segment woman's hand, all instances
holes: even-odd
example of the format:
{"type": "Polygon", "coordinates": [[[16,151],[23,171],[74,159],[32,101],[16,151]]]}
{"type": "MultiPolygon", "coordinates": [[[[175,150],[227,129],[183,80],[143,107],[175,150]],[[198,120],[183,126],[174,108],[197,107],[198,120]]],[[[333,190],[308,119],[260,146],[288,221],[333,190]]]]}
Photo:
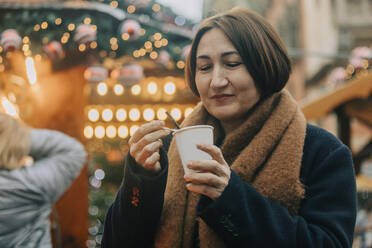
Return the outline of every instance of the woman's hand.
{"type": "Polygon", "coordinates": [[[202,194],[212,199],[212,200],[216,200],[222,193],[228,184],[230,178],[231,172],[229,165],[225,161],[221,151],[217,146],[209,144],[200,144],[196,146],[199,149],[206,152],[212,156],[212,160],[191,160],[187,162],[188,168],[192,169],[191,173],[184,176],[184,178],[187,183],[186,188],[191,191],[197,193],[202,194]]]}
{"type": "Polygon", "coordinates": [[[135,159],[138,164],[147,169],[152,171],[157,172],[161,170],[160,161],[159,163],[160,157],[159,150],[162,145],[161,137],[162,138],[170,134],[170,130],[165,128],[164,121],[156,120],[145,124],[138,128],[129,140],[128,142],[130,149],[130,155],[135,159]]]}

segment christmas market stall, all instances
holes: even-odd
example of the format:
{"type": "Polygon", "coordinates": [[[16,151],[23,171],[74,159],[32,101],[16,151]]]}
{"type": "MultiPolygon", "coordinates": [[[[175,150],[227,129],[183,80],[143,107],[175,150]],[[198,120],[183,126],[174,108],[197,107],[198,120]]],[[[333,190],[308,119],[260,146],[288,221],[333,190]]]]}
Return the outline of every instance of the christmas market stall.
{"type": "Polygon", "coordinates": [[[165,111],[169,111],[176,120],[181,122],[192,110],[198,99],[191,94],[184,81],[183,72],[193,33],[196,25],[182,16],[174,14],[170,9],[154,1],[144,0],[108,1],[30,1],[14,2],[0,1],[0,111],[8,113],[21,119],[33,127],[54,129],[62,131],[80,140],[85,146],[89,155],[88,164],[76,181],[57,203],[52,219],[54,224],[52,232],[55,247],[99,247],[105,213],[114,198],[121,179],[123,170],[121,162],[128,150],[127,142],[132,133],[143,123],[156,119],[165,120],[168,126],[173,127],[166,117],[165,111]]]}

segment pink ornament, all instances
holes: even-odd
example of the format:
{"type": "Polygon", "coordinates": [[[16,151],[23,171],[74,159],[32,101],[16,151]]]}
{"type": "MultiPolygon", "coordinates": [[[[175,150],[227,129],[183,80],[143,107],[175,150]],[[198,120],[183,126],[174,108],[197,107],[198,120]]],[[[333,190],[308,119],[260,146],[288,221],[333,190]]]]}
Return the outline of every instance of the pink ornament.
{"type": "Polygon", "coordinates": [[[0,44],[3,48],[5,52],[12,51],[20,49],[20,48],[22,44],[22,39],[21,37],[16,30],[12,29],[8,29],[4,31],[3,31],[1,35],[1,39],[0,44]]]}
{"type": "Polygon", "coordinates": [[[126,86],[131,86],[137,84],[144,76],[144,71],[142,66],[138,64],[131,64],[123,65],[121,68],[113,70],[111,73],[111,77],[116,80],[120,83],[126,86]]]}
{"type": "Polygon", "coordinates": [[[43,47],[43,50],[48,57],[50,59],[53,61],[58,61],[62,60],[65,56],[65,53],[60,42],[56,41],[52,41],[43,47]]]}
{"type": "Polygon", "coordinates": [[[96,40],[96,29],[92,26],[94,25],[86,24],[79,24],[77,28],[74,35],[74,41],[78,43],[79,44],[85,44],[96,40]]]}
{"type": "Polygon", "coordinates": [[[138,38],[140,35],[141,26],[138,21],[134,20],[125,20],[121,25],[120,30],[120,34],[122,34],[126,33],[130,35],[130,40],[134,40],[138,38]]]}
{"type": "Polygon", "coordinates": [[[94,82],[97,83],[105,80],[108,76],[108,71],[106,68],[96,65],[98,66],[92,66],[87,68],[84,73],[84,78],[88,81],[94,83],[94,82]]]}
{"type": "Polygon", "coordinates": [[[362,63],[364,59],[371,59],[372,57],[372,49],[368,47],[364,46],[365,47],[357,47],[353,49],[351,53],[351,57],[349,61],[351,65],[352,65],[356,68],[358,68],[362,67],[362,63]]]}

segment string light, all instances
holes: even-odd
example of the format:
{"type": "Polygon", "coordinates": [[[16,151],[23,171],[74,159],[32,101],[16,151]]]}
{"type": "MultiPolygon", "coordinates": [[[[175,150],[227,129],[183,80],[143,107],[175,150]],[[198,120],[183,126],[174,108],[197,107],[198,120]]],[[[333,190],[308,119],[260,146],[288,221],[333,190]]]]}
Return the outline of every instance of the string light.
{"type": "Polygon", "coordinates": [[[152,95],[156,94],[157,90],[157,84],[154,82],[150,82],[147,87],[147,89],[148,93],[152,95]]]}
{"type": "Polygon", "coordinates": [[[183,61],[178,61],[176,65],[177,65],[177,68],[182,69],[185,67],[185,62],[183,61]]]}
{"type": "Polygon", "coordinates": [[[168,44],[168,40],[166,38],[162,38],[164,39],[161,39],[161,42],[162,46],[167,46],[168,44]]]}
{"type": "Polygon", "coordinates": [[[136,50],[133,52],[133,56],[136,58],[140,57],[140,54],[138,50],[136,50]]]}
{"type": "Polygon", "coordinates": [[[115,84],[113,90],[114,88],[114,94],[118,96],[120,96],[124,94],[124,87],[120,84],[115,84]]]}
{"type": "Polygon", "coordinates": [[[62,23],[62,19],[60,18],[56,18],[55,23],[56,25],[60,25],[62,23]]]}
{"type": "Polygon", "coordinates": [[[118,136],[121,138],[127,138],[129,133],[128,127],[124,125],[120,125],[118,128],[118,136]]]}
{"type": "Polygon", "coordinates": [[[136,9],[134,5],[129,5],[127,9],[127,12],[130,13],[134,13],[136,9]]]}
{"type": "Polygon", "coordinates": [[[158,41],[162,38],[162,34],[160,33],[155,33],[153,36],[153,38],[157,41],[158,41]]]}
{"type": "Polygon", "coordinates": [[[73,31],[75,28],[75,24],[72,23],[68,25],[68,29],[69,31],[73,31]]]}
{"type": "Polygon", "coordinates": [[[113,117],[113,113],[111,109],[104,109],[102,113],[102,119],[107,122],[111,121],[113,117]]]}
{"type": "Polygon", "coordinates": [[[147,50],[148,49],[152,48],[152,43],[150,41],[146,41],[144,44],[144,46],[147,50]]]}
{"type": "Polygon", "coordinates": [[[97,93],[102,96],[106,95],[108,90],[107,84],[104,82],[102,82],[98,84],[97,87],[97,93]]]}
{"type": "Polygon", "coordinates": [[[164,86],[164,91],[167,95],[171,95],[175,94],[176,90],[176,87],[174,83],[172,82],[167,82],[164,86]]]}
{"type": "Polygon", "coordinates": [[[84,18],[84,22],[83,20],[84,24],[90,24],[91,22],[91,18],[88,17],[84,18]]]}
{"type": "Polygon", "coordinates": [[[111,47],[112,50],[116,51],[118,48],[118,44],[112,44],[111,47]]]}
{"type": "Polygon", "coordinates": [[[131,36],[127,33],[123,33],[121,37],[123,40],[128,40],[130,37],[131,36]]]}
{"type": "Polygon", "coordinates": [[[173,118],[177,121],[181,119],[182,115],[180,109],[178,108],[174,108],[171,110],[171,114],[173,118]]]}
{"type": "Polygon", "coordinates": [[[29,37],[27,36],[26,35],[23,39],[23,43],[29,43],[30,41],[29,37]]]}
{"type": "Polygon", "coordinates": [[[84,44],[80,44],[78,47],[78,48],[80,52],[84,52],[86,49],[86,45],[84,44]]]}
{"type": "Polygon", "coordinates": [[[115,138],[117,133],[117,132],[116,128],[112,125],[110,125],[106,127],[106,136],[109,138],[115,138]]]}
{"type": "Polygon", "coordinates": [[[89,125],[85,127],[84,130],[84,134],[85,138],[90,139],[92,138],[94,134],[94,130],[93,130],[92,126],[89,125]]]}
{"type": "Polygon", "coordinates": [[[131,87],[131,93],[136,96],[140,94],[141,92],[141,87],[139,85],[135,85],[131,87]]]}
{"type": "Polygon", "coordinates": [[[94,133],[96,138],[101,139],[105,136],[105,128],[101,125],[99,125],[95,127],[94,133]]]}
{"type": "Polygon", "coordinates": [[[155,4],[152,6],[152,10],[155,12],[161,11],[160,10],[161,8],[159,4],[155,4]]]}
{"type": "Polygon", "coordinates": [[[94,109],[90,109],[88,112],[88,119],[93,122],[94,122],[98,121],[99,117],[99,113],[97,109],[93,108],[94,109]]]}
{"type": "Polygon", "coordinates": [[[116,119],[119,121],[125,121],[127,117],[127,113],[125,109],[121,108],[119,108],[118,110],[117,108],[116,115],[116,119]]]}
{"type": "Polygon", "coordinates": [[[43,23],[42,21],[41,28],[43,29],[47,29],[48,25],[48,24],[45,20],[43,23]]]}
{"type": "Polygon", "coordinates": [[[154,45],[156,48],[160,48],[162,46],[162,42],[158,40],[156,41],[155,41],[154,45]]]}
{"type": "Polygon", "coordinates": [[[129,112],[129,119],[133,121],[138,121],[140,118],[140,112],[138,108],[132,108],[129,112]]]}
{"type": "Polygon", "coordinates": [[[112,45],[117,43],[117,38],[116,37],[112,37],[110,40],[110,44],[112,45]]]}
{"type": "Polygon", "coordinates": [[[138,130],[139,126],[138,125],[135,125],[131,126],[129,133],[130,133],[130,136],[134,136],[132,135],[138,130]]]}
{"type": "Polygon", "coordinates": [[[146,54],[146,50],[143,48],[142,47],[139,51],[140,56],[144,56],[146,54]]]}
{"type": "Polygon", "coordinates": [[[94,41],[90,43],[90,48],[93,49],[97,48],[98,45],[96,41],[94,41]]]}
{"type": "Polygon", "coordinates": [[[155,114],[154,110],[150,108],[146,108],[143,113],[143,116],[146,121],[150,121],[154,119],[155,115],[155,114]]]}
{"type": "Polygon", "coordinates": [[[157,118],[160,120],[165,120],[167,117],[166,113],[166,109],[162,108],[159,108],[157,111],[157,118]]]}
{"type": "Polygon", "coordinates": [[[38,24],[37,23],[34,27],[34,31],[36,31],[36,32],[40,30],[40,25],[38,24]]]}
{"type": "Polygon", "coordinates": [[[118,7],[118,2],[116,1],[112,1],[110,4],[111,7],[116,8],[118,7]]]}
{"type": "Polygon", "coordinates": [[[158,53],[155,51],[154,51],[150,53],[150,58],[152,59],[156,59],[158,57],[158,53]]]}

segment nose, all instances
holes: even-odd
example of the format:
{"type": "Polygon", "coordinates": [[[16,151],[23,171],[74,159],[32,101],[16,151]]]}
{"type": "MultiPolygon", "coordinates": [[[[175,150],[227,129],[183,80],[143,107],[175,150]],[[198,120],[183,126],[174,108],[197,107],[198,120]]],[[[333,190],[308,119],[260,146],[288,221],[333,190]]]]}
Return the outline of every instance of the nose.
{"type": "Polygon", "coordinates": [[[228,85],[228,81],[226,73],[224,69],[218,66],[215,66],[213,72],[210,87],[215,88],[220,88],[224,87],[228,85]]]}

